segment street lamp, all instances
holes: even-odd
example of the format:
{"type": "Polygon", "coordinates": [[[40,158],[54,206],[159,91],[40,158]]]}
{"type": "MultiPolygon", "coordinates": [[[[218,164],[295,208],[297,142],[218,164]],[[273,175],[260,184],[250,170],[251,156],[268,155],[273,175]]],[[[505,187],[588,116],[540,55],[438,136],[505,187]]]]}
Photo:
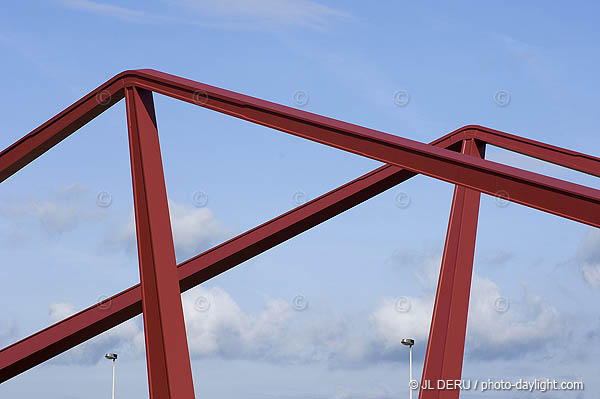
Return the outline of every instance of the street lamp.
{"type": "Polygon", "coordinates": [[[113,364],[113,369],[112,388],[112,399],[115,399],[115,374],[116,360],[118,356],[116,353],[109,353],[105,354],[105,356],[106,359],[112,360],[113,364]]]}
{"type": "Polygon", "coordinates": [[[405,338],[401,340],[402,344],[409,347],[409,399],[412,399],[412,390],[413,392],[412,382],[413,378],[412,377],[412,347],[414,344],[414,339],[405,338]]]}

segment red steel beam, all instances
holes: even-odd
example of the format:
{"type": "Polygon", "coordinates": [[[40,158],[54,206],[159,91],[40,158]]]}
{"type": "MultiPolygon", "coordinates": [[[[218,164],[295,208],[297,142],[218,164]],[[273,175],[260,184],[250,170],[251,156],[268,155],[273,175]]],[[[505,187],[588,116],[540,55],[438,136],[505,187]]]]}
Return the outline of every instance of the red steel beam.
{"type": "Polygon", "coordinates": [[[167,198],[152,92],[142,89],[128,87],[126,91],[126,102],[136,225],[146,351],[150,397],[155,399],[172,398],[191,399],[195,398],[178,276],[167,198]]]}
{"type": "MultiPolygon", "coordinates": [[[[267,113],[277,113],[309,121],[316,120],[330,124],[340,123],[347,126],[356,127],[355,125],[345,124],[336,120],[269,102],[152,70],[128,70],[115,76],[51,119],[4,150],[0,154],[0,183],[7,178],[107,109],[124,97],[124,86],[135,82],[151,84],[153,77],[162,79],[163,84],[169,86],[162,94],[204,106],[208,99],[218,91],[223,98],[238,102],[243,106],[259,107],[267,113]],[[186,92],[186,87],[195,90],[192,99],[186,92]]],[[[484,142],[596,176],[600,175],[599,158],[476,125],[468,125],[452,133],[469,131],[475,137],[484,142]]]]}
{"type": "Polygon", "coordinates": [[[138,70],[135,76],[126,77],[126,85],[133,85],[220,112],[330,146],[452,183],[462,185],[493,196],[508,192],[508,200],[596,227],[600,227],[600,191],[595,189],[493,162],[475,158],[411,140],[316,115],[301,112],[282,106],[160,72],[149,70],[138,70]]]}
{"type": "Polygon", "coordinates": [[[595,176],[600,177],[600,158],[566,149],[529,139],[477,125],[463,126],[471,132],[470,136],[488,144],[492,145],[535,158],[561,166],[595,176]]]}
{"type": "MultiPolygon", "coordinates": [[[[181,292],[186,291],[275,246],[323,222],[416,175],[391,165],[385,165],[236,237],[180,264],[178,268],[181,292]]],[[[5,381],[53,357],[142,313],[141,292],[140,285],[138,284],[102,302],[86,309],[5,348],[0,351],[0,383],[5,381]]],[[[455,146],[456,131],[436,140],[432,144],[451,148],[455,146]]]]}
{"type": "Polygon", "coordinates": [[[34,160],[116,103],[124,97],[123,80],[125,72],[114,77],[25,136],[5,149],[0,154],[0,183],[34,160]]]}
{"type": "MultiPolygon", "coordinates": [[[[492,195],[506,191],[509,200],[600,228],[600,213],[594,211],[600,202],[600,191],[492,162],[474,159],[421,143],[328,118],[304,112],[160,72],[149,70],[125,71],[104,85],[111,102],[113,93],[116,97],[121,95],[120,86],[137,86],[285,132],[430,176],[455,184],[459,184],[492,195]]],[[[93,99],[88,96],[82,100],[89,109],[80,111],[85,116],[65,115],[63,127],[56,124],[32,133],[0,154],[0,179],[6,178],[82,125],[89,118],[91,112],[101,112],[101,108],[89,104],[90,100],[98,100],[97,95],[93,99]]]]}
{"type": "MultiPolygon", "coordinates": [[[[123,97],[123,88],[128,80],[147,79],[152,75],[178,79],[163,94],[205,106],[215,90],[235,101],[241,102],[240,107],[257,107],[267,114],[282,114],[288,117],[297,118],[323,125],[323,122],[358,128],[353,125],[220,89],[153,71],[124,71],[0,153],[0,183],[123,97]],[[193,96],[189,96],[189,87],[181,89],[181,80],[185,84],[192,83],[193,96]]],[[[61,352],[133,317],[141,312],[139,286],[135,286],[109,299],[110,307],[94,306],[10,346],[0,351],[0,382],[5,380],[52,357],[61,352]]],[[[567,167],[597,175],[599,159],[594,157],[547,145],[478,126],[467,126],[444,137],[455,142],[464,138],[477,136],[481,140],[567,167]],[[487,137],[491,132],[498,137],[487,137]]],[[[194,270],[194,261],[203,258],[200,256],[181,265],[190,265],[188,276],[180,276],[182,289],[188,289],[199,279],[210,278],[211,272],[202,273],[202,269],[194,270]]],[[[366,187],[364,194],[387,178],[379,173],[385,170],[398,172],[398,167],[387,165],[340,188],[340,192],[369,175],[383,180],[374,179],[372,187],[366,187]]],[[[333,206],[325,207],[329,212],[346,206],[340,212],[365,200],[365,198],[351,205],[358,197],[351,195],[333,206]]],[[[274,221],[284,219],[294,213],[289,213],[248,232],[248,236],[253,236],[274,221]]],[[[315,225],[323,221],[324,213],[317,213],[305,216],[315,225]]],[[[283,238],[292,231],[284,229],[285,233],[280,232],[268,238],[283,241],[291,237],[283,238]]],[[[228,266],[226,261],[220,264],[224,271],[233,266],[228,266]]],[[[302,220],[292,228],[299,230],[302,220]]],[[[203,255],[220,250],[219,246],[203,255]]],[[[243,251],[239,251],[235,257],[240,258],[243,251]]],[[[302,211],[302,206],[291,212],[302,211]]],[[[316,204],[316,200],[304,206],[316,204]]],[[[311,130],[310,122],[305,129],[311,130]]],[[[400,172],[415,175],[405,170],[400,172]]],[[[320,198],[326,198],[335,191],[320,198]]],[[[243,235],[229,242],[241,239],[243,235]]]]}
{"type": "MultiPolygon", "coordinates": [[[[480,192],[457,185],[454,192],[445,245],[439,277],[435,302],[421,381],[434,389],[420,389],[419,399],[458,399],[460,390],[437,390],[437,381],[455,381],[461,378],[469,302],[480,198],[480,192]]],[[[485,156],[485,144],[472,139],[464,140],[461,153],[480,158],[485,156]]]]}

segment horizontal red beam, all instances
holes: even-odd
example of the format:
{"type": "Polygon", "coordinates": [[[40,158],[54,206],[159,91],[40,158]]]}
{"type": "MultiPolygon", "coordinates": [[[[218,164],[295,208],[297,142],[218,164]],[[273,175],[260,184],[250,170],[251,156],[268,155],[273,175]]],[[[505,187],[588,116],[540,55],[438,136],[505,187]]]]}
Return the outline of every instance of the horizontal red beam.
{"type": "Polygon", "coordinates": [[[600,177],[600,158],[539,142],[507,133],[476,125],[466,126],[462,129],[469,129],[472,133],[472,137],[486,143],[531,157],[595,176],[600,177]]]}

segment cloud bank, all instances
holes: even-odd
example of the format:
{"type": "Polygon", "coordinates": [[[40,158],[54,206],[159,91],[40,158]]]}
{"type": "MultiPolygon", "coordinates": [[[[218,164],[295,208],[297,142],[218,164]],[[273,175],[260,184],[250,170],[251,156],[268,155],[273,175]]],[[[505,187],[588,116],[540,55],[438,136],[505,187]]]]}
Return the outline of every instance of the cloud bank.
{"type": "MultiPolygon", "coordinates": [[[[281,299],[267,299],[261,311],[249,312],[244,310],[229,293],[218,287],[198,287],[183,296],[190,352],[196,358],[216,357],[230,359],[249,359],[275,363],[298,364],[324,362],[333,367],[355,367],[376,362],[405,360],[405,352],[399,341],[406,336],[415,337],[422,351],[427,340],[441,257],[437,253],[429,256],[398,254],[393,262],[414,263],[414,276],[420,288],[420,294],[401,298],[381,298],[379,304],[365,314],[350,314],[322,308],[315,304],[308,309],[298,309],[297,305],[281,299]]],[[[539,297],[526,293],[520,301],[510,301],[502,296],[501,288],[490,279],[473,274],[466,351],[468,357],[485,360],[516,357],[544,353],[546,343],[558,338],[568,330],[557,309],[539,297]]],[[[25,201],[4,201],[0,207],[0,214],[16,227],[36,225],[48,233],[59,234],[75,231],[86,221],[106,215],[106,210],[93,204],[93,197],[85,186],[73,185],[55,192],[49,199],[25,201]]],[[[219,221],[210,209],[193,207],[170,200],[169,206],[176,253],[179,261],[195,255],[230,236],[232,232],[219,221]]],[[[138,356],[144,353],[143,329],[138,319],[115,328],[61,356],[61,361],[93,362],[108,350],[117,350],[138,356]]],[[[593,286],[600,285],[600,235],[597,230],[590,230],[580,254],[582,275],[593,286]]],[[[128,222],[118,225],[111,219],[105,244],[135,252],[136,244],[134,218],[131,212],[128,222]]],[[[50,308],[50,321],[57,321],[74,312],[74,306],[67,303],[51,303],[50,308]]],[[[0,329],[0,340],[12,334],[14,327],[0,329]]]]}
{"type": "MultiPolygon", "coordinates": [[[[307,364],[319,362],[335,368],[360,367],[379,362],[406,360],[406,352],[399,340],[411,335],[423,351],[427,340],[434,298],[435,270],[441,259],[437,256],[427,258],[416,274],[423,287],[422,296],[404,297],[400,307],[398,298],[382,298],[379,304],[365,316],[319,308],[318,304],[311,304],[311,308],[299,308],[296,304],[280,299],[267,299],[259,312],[248,312],[227,292],[219,287],[197,287],[182,296],[190,353],[193,358],[245,359],[280,364],[307,364]]],[[[527,294],[520,302],[498,304],[498,299],[503,298],[499,286],[492,281],[474,274],[473,279],[466,349],[466,357],[483,361],[541,355],[545,353],[546,343],[561,336],[566,329],[558,311],[541,298],[527,294]]],[[[143,353],[143,332],[140,324],[129,322],[78,348],[69,359],[76,361],[91,358],[82,354],[85,350],[96,355],[106,352],[108,346],[121,348],[135,357],[143,353]]],[[[51,315],[62,316],[72,311],[68,304],[52,304],[51,315]]]]}

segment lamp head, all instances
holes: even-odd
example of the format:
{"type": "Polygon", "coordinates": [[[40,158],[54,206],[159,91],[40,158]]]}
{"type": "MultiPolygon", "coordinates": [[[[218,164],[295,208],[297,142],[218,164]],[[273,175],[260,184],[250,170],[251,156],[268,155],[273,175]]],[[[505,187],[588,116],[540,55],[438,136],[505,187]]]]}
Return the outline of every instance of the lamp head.
{"type": "Polygon", "coordinates": [[[401,343],[404,345],[411,347],[414,345],[414,339],[410,339],[406,338],[401,340],[401,343]]]}
{"type": "Polygon", "coordinates": [[[115,353],[107,353],[106,355],[105,353],[105,358],[107,358],[107,359],[115,361],[117,359],[118,355],[115,353]]]}

